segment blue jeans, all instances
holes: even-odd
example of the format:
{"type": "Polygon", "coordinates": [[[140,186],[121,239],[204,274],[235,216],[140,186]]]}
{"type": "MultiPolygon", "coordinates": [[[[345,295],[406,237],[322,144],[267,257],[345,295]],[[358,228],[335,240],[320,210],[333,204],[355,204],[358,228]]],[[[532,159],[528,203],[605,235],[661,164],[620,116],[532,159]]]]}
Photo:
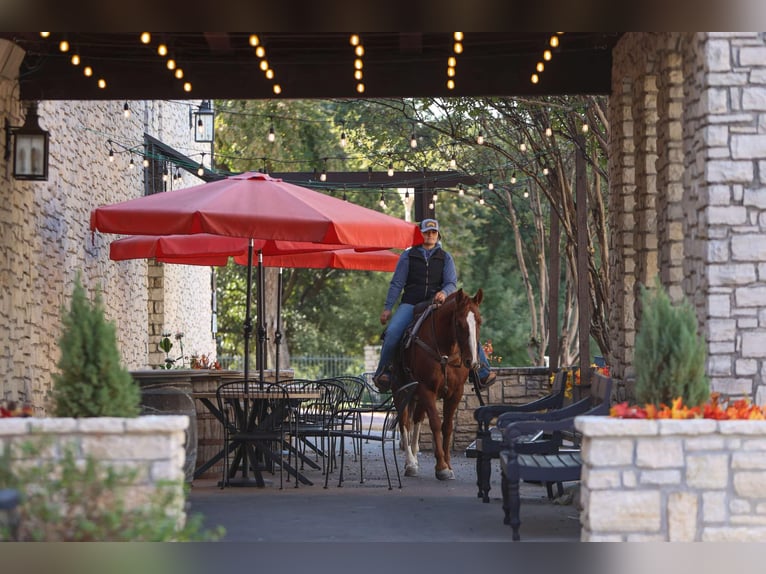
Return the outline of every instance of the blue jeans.
{"type": "MultiPolygon", "coordinates": [[[[410,304],[401,303],[389,321],[384,336],[379,363],[375,373],[376,376],[380,374],[387,365],[392,361],[394,353],[408,325],[412,322],[413,316],[414,305],[410,304]]],[[[482,345],[478,343],[478,353],[480,365],[479,372],[479,377],[483,379],[488,376],[490,371],[487,359],[482,345]]]]}

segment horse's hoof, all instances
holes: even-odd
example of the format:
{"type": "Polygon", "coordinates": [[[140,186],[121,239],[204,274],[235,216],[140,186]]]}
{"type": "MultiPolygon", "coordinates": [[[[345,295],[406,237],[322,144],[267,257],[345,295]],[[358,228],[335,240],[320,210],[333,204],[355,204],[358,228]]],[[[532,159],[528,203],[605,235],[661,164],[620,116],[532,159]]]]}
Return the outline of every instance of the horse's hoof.
{"type": "Polygon", "coordinates": [[[454,480],[455,476],[452,469],[446,468],[447,469],[437,470],[435,474],[438,480],[454,480]]]}
{"type": "Polygon", "coordinates": [[[409,477],[414,477],[418,476],[418,467],[413,466],[409,466],[405,468],[404,476],[409,477]]]}

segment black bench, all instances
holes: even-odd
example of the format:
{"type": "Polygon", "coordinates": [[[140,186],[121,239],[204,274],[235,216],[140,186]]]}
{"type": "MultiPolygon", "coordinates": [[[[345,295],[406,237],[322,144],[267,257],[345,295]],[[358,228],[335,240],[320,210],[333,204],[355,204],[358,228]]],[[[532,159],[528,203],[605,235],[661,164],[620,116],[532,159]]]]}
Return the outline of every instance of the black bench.
{"type": "MultiPolygon", "coordinates": [[[[509,422],[503,432],[504,447],[500,453],[502,478],[501,483],[503,501],[504,523],[511,525],[513,540],[519,540],[520,516],[520,508],[521,502],[519,490],[520,481],[539,481],[547,484],[558,483],[560,495],[562,491],[561,482],[580,480],[582,464],[579,451],[564,450],[548,453],[524,453],[517,450],[517,439],[538,432],[569,432],[574,434],[574,416],[561,418],[560,414],[567,408],[549,413],[541,413],[539,419],[509,422]]],[[[578,415],[597,416],[606,416],[609,412],[612,388],[612,379],[596,373],[592,373],[591,397],[578,402],[591,401],[591,407],[578,415]]]]}
{"type": "MultiPolygon", "coordinates": [[[[476,471],[478,492],[477,496],[488,504],[489,498],[492,459],[498,459],[502,446],[502,426],[496,426],[497,419],[506,413],[537,413],[561,408],[563,404],[567,370],[561,369],[555,373],[550,394],[525,404],[496,404],[481,406],[474,410],[474,418],[477,422],[476,438],[465,450],[466,457],[476,459],[476,471]]],[[[523,448],[520,443],[518,449],[527,453],[556,451],[561,442],[559,434],[545,436],[541,433],[533,433],[533,435],[525,438],[523,448]]]]}

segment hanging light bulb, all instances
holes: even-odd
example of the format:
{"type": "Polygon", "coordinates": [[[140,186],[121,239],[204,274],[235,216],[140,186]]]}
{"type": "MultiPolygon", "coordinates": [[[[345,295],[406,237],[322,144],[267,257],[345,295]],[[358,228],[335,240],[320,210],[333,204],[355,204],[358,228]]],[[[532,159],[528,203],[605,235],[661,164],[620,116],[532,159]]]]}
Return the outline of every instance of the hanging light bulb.
{"type": "Polygon", "coordinates": [[[65,52],[69,51],[70,47],[70,46],[69,42],[65,39],[60,41],[59,48],[61,52],[65,52]]]}
{"type": "Polygon", "coordinates": [[[530,78],[531,83],[535,84],[539,83],[539,77],[537,73],[533,73],[530,78]]]}
{"type": "Polygon", "coordinates": [[[414,123],[412,133],[410,139],[410,147],[414,149],[415,148],[417,147],[417,139],[416,137],[414,123]]]}
{"type": "Polygon", "coordinates": [[[386,204],[383,191],[381,191],[379,202],[379,204],[381,208],[385,208],[386,206],[386,204]]]}
{"type": "Polygon", "coordinates": [[[482,192],[481,194],[480,192],[479,203],[480,205],[484,205],[485,203],[484,197],[482,192]]]}
{"type": "Polygon", "coordinates": [[[389,165],[387,170],[387,174],[389,177],[393,177],[394,173],[394,169],[392,161],[389,165]]]}
{"type": "Polygon", "coordinates": [[[144,157],[142,164],[144,168],[148,168],[150,164],[150,162],[148,158],[144,157]]]}
{"type": "Polygon", "coordinates": [[[559,46],[559,40],[558,36],[554,35],[550,37],[550,46],[553,48],[555,48],[559,46]]]}
{"type": "Polygon", "coordinates": [[[550,50],[546,49],[543,53],[543,59],[546,61],[550,61],[552,58],[552,54],[550,50]]]}
{"type": "Polygon", "coordinates": [[[458,189],[458,195],[462,197],[465,193],[464,189],[461,184],[460,186],[459,184],[458,189]]]}
{"type": "Polygon", "coordinates": [[[405,203],[409,203],[410,200],[409,189],[405,189],[405,194],[404,199],[405,203]]]}
{"type": "Polygon", "coordinates": [[[204,166],[204,158],[205,154],[204,151],[201,155],[201,158],[200,163],[197,170],[197,175],[201,177],[202,175],[203,177],[205,169],[204,166]]]}
{"type": "Polygon", "coordinates": [[[450,169],[454,169],[453,170],[457,168],[457,164],[455,155],[453,154],[450,160],[449,165],[450,169]]]}
{"type": "Polygon", "coordinates": [[[123,113],[125,118],[129,118],[131,114],[130,106],[129,105],[127,101],[124,104],[123,109],[123,113]]]}
{"type": "Polygon", "coordinates": [[[281,87],[278,83],[273,86],[273,90],[274,94],[278,95],[281,94],[281,87]]]}
{"type": "Polygon", "coordinates": [[[549,127],[547,127],[545,131],[545,134],[547,137],[551,137],[552,135],[552,129],[549,127]]]}
{"type": "Polygon", "coordinates": [[[111,147],[109,150],[108,159],[110,162],[114,162],[114,151],[111,147]]]}
{"type": "Polygon", "coordinates": [[[345,121],[341,121],[341,129],[340,144],[342,148],[345,148],[347,144],[347,138],[345,130],[345,121]]]}
{"type": "Polygon", "coordinates": [[[135,168],[135,163],[133,158],[131,157],[130,161],[129,162],[129,166],[128,166],[131,170],[135,168]]]}
{"type": "Polygon", "coordinates": [[[581,128],[583,133],[588,133],[589,129],[589,127],[587,123],[583,123],[582,128],[581,128]]]}
{"type": "Polygon", "coordinates": [[[438,192],[434,191],[433,195],[432,196],[432,201],[433,203],[437,202],[438,198],[438,192]]]}
{"type": "Polygon", "coordinates": [[[168,52],[168,47],[164,44],[159,44],[157,49],[158,55],[162,56],[162,57],[166,56],[168,52]]]}
{"type": "Polygon", "coordinates": [[[347,202],[348,201],[347,196],[347,194],[345,190],[344,190],[342,199],[347,202]]]}
{"type": "Polygon", "coordinates": [[[549,170],[546,166],[542,171],[543,175],[547,175],[546,176],[549,174],[549,170]]]}
{"type": "Polygon", "coordinates": [[[319,180],[323,182],[327,180],[327,174],[326,169],[323,169],[320,175],[320,176],[319,180]]]}
{"type": "Polygon", "coordinates": [[[515,184],[517,181],[516,172],[513,172],[513,173],[511,177],[511,184],[515,184]]]}
{"type": "Polygon", "coordinates": [[[525,190],[523,194],[524,198],[528,198],[529,196],[529,191],[525,189],[525,190]]]}
{"type": "Polygon", "coordinates": [[[168,174],[167,166],[165,166],[164,168],[163,166],[162,180],[163,182],[167,182],[169,177],[168,174]]]}
{"type": "Polygon", "coordinates": [[[71,61],[70,59],[72,65],[77,66],[81,63],[81,59],[79,55],[79,54],[74,53],[71,57],[71,61]]]}
{"type": "Polygon", "coordinates": [[[275,132],[273,124],[273,122],[271,126],[270,126],[267,138],[268,141],[273,143],[275,140],[275,132]]]}
{"type": "Polygon", "coordinates": [[[484,143],[484,136],[482,132],[480,130],[479,132],[476,139],[476,143],[479,145],[483,145],[484,143]]]}
{"type": "Polygon", "coordinates": [[[140,40],[143,44],[147,44],[150,43],[151,39],[151,34],[148,32],[142,32],[140,36],[140,40]]]}
{"type": "Polygon", "coordinates": [[[527,147],[525,142],[522,142],[519,147],[519,148],[522,153],[527,151],[527,147]]]}
{"type": "Polygon", "coordinates": [[[536,71],[540,73],[542,73],[544,70],[544,63],[542,62],[538,62],[536,65],[536,71]]]}
{"type": "Polygon", "coordinates": [[[494,188],[495,187],[493,181],[490,179],[488,183],[488,190],[492,191],[494,188]]]}

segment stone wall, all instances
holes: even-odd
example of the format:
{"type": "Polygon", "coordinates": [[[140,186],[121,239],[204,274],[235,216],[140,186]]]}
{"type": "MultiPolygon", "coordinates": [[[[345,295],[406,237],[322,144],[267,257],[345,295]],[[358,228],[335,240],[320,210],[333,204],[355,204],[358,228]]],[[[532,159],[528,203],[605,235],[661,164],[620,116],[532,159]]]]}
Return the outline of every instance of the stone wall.
{"type": "MultiPolygon", "coordinates": [[[[89,213],[94,207],[144,195],[144,173],[140,155],[129,153],[126,149],[143,150],[143,133],[148,133],[189,156],[208,150],[207,144],[195,144],[189,126],[190,103],[146,101],[130,101],[131,117],[123,118],[123,101],[100,101],[41,101],[39,107],[40,125],[50,133],[50,161],[48,182],[16,181],[12,176],[12,161],[3,161],[0,176],[0,331],[0,400],[30,399],[37,414],[44,415],[48,410],[47,397],[57,360],[61,309],[69,302],[76,274],[81,271],[84,285],[92,294],[98,287],[102,288],[107,317],[116,323],[119,347],[126,368],[142,368],[150,366],[149,354],[160,340],[149,328],[147,262],[142,260],[119,262],[109,261],[109,244],[116,236],[89,232],[89,213]],[[109,141],[116,154],[113,162],[108,161],[109,141]],[[131,155],[137,168],[128,168],[131,155]]],[[[211,326],[209,267],[169,266],[165,267],[161,321],[165,329],[184,332],[186,351],[215,352],[211,326]]],[[[0,77],[0,112],[15,126],[22,125],[25,109],[18,100],[18,77],[0,77]]],[[[202,183],[195,175],[185,173],[182,183],[168,183],[175,188],[202,183]]],[[[4,157],[5,138],[0,139],[0,157],[4,157]]]]}
{"type": "Polygon", "coordinates": [[[763,501],[766,495],[766,421],[666,420],[625,420],[606,417],[578,417],[575,425],[583,434],[583,462],[581,500],[582,541],[711,541],[766,542],[766,506],[763,501]]]}
{"type": "Polygon", "coordinates": [[[65,448],[72,448],[77,461],[84,462],[91,456],[98,462],[119,469],[129,469],[137,473],[133,483],[123,491],[126,507],[130,509],[145,505],[160,485],[171,488],[174,504],[167,508],[168,513],[178,517],[180,525],[185,520],[184,467],[186,454],[184,446],[185,430],[189,423],[189,416],[160,415],[131,418],[119,418],[103,417],[79,419],[67,418],[0,418],[0,454],[11,452],[11,465],[29,463],[28,455],[21,454],[22,445],[48,444],[34,460],[55,463],[62,455],[65,448]]]}
{"type": "Polygon", "coordinates": [[[752,397],[759,404],[766,402],[766,289],[762,284],[766,275],[766,223],[764,194],[766,165],[766,36],[762,33],[628,33],[614,49],[610,114],[610,238],[611,288],[610,327],[615,345],[608,359],[614,375],[629,382],[640,365],[632,365],[632,353],[640,312],[637,302],[638,286],[658,275],[674,300],[687,297],[694,305],[708,349],[707,369],[713,390],[730,397],[752,397]]]}

